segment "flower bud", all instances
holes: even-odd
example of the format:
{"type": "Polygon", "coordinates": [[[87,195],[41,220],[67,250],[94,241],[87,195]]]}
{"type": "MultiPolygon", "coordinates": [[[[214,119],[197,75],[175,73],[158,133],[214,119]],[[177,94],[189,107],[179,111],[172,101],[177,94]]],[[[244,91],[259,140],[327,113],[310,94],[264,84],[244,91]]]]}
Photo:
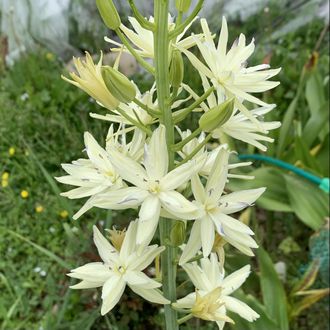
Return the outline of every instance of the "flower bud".
{"type": "Polygon", "coordinates": [[[100,13],[101,16],[105,24],[109,29],[114,30],[118,29],[121,24],[121,22],[120,17],[112,0],[96,0],[96,4],[100,13]]]}
{"type": "Polygon", "coordinates": [[[191,0],[176,0],[175,3],[175,5],[177,9],[179,12],[183,12],[183,13],[188,11],[190,7],[191,3],[191,0]]]}
{"type": "Polygon", "coordinates": [[[218,127],[223,125],[224,124],[229,120],[232,115],[234,108],[234,98],[231,98],[223,103],[211,109],[202,115],[200,119],[199,120],[199,126],[203,131],[207,132],[211,132],[218,127]]]}
{"type": "Polygon", "coordinates": [[[172,59],[171,59],[169,76],[170,82],[172,86],[178,88],[181,84],[183,79],[184,73],[184,65],[181,53],[179,50],[174,50],[172,54],[172,59]]]}
{"type": "Polygon", "coordinates": [[[171,230],[170,237],[170,239],[171,245],[176,247],[179,246],[184,243],[186,234],[186,226],[184,222],[182,221],[177,220],[171,230]]]}
{"type": "Polygon", "coordinates": [[[127,103],[132,102],[136,95],[136,89],[133,83],[124,75],[117,70],[109,66],[102,66],[102,76],[105,84],[111,94],[120,102],[127,103]]]}

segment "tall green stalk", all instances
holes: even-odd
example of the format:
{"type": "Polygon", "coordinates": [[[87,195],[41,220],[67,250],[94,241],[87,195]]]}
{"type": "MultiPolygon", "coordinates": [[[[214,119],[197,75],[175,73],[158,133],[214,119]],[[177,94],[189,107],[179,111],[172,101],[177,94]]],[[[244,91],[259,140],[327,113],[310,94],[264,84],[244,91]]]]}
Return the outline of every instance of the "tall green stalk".
{"type": "MultiPolygon", "coordinates": [[[[169,171],[174,167],[174,152],[170,149],[174,142],[174,125],[170,105],[169,65],[169,61],[168,57],[169,51],[168,20],[168,0],[155,0],[154,7],[154,17],[155,21],[154,42],[155,74],[157,89],[157,96],[159,108],[162,113],[163,123],[166,128],[166,139],[169,157],[169,171]]],[[[161,254],[161,263],[163,290],[165,297],[173,302],[176,301],[176,266],[175,262],[176,256],[176,248],[169,246],[170,233],[172,226],[172,220],[162,218],[159,225],[160,229],[161,244],[166,246],[166,250],[161,254]]],[[[165,321],[167,330],[178,330],[177,315],[176,311],[172,309],[170,305],[165,305],[165,321]]]]}

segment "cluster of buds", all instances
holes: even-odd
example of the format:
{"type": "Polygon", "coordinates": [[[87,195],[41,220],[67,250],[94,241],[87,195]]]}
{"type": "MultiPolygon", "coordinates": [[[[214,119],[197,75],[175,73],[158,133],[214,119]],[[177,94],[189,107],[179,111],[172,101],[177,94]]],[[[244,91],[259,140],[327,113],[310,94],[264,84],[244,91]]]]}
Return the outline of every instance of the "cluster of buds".
{"type": "Polygon", "coordinates": [[[175,1],[178,14],[176,19],[167,14],[168,0],[155,0],[155,18],[146,19],[137,9],[133,0],[128,1],[135,17],[129,17],[133,30],[123,25],[112,0],[96,0],[101,16],[108,28],[116,32],[122,43],[108,38],[105,39],[117,47],[111,50],[119,55],[113,67],[102,65],[102,55],[97,65],[87,52],[85,61],[74,59],[77,73],[70,73],[72,80],[64,78],[90,95],[109,113],[92,115],[92,117],[112,122],[103,147],[89,133],[85,133],[85,149],[87,157],[62,166],[68,175],[56,178],[61,182],[76,187],[62,194],[71,199],[89,198],[74,216],[75,220],[94,207],[112,210],[136,209],[136,219],[129,224],[127,231],[110,230],[110,243],[94,226],[94,241],[103,262],[90,263],[71,271],[69,276],[82,281],[72,287],[78,289],[102,287],[102,315],[108,313],[118,302],[126,286],[145,299],[165,306],[165,315],[182,311],[188,313],[178,323],[193,317],[216,322],[220,329],[230,320],[226,311],[234,312],[252,323],[259,316],[246,304],[229,295],[243,284],[251,271],[248,265],[225,277],[225,244],[251,257],[257,245],[251,229],[233,215],[252,205],[264,191],[263,187],[248,190],[228,191],[227,184],[233,178],[252,179],[244,175],[234,174],[230,170],[251,164],[232,162],[233,152],[225,142],[232,138],[248,143],[262,150],[267,147],[259,141],[271,142],[267,132],[280,126],[279,122],[263,122],[263,115],[275,108],[251,94],[267,91],[279,83],[268,80],[280,71],[265,64],[247,67],[247,61],[254,51],[254,40],[247,44],[243,33],[227,51],[228,31],[226,19],[222,18],[222,26],[219,38],[210,32],[205,18],[200,20],[202,33],[185,36],[190,26],[195,20],[204,1],[200,0],[183,23],[181,17],[191,9],[191,1],[179,0],[175,1]],[[165,275],[153,279],[142,273],[160,253],[166,254],[170,249],[174,257],[169,264],[162,261],[161,268],[182,266],[196,289],[176,302],[174,290],[163,284],[163,292],[159,290],[165,275]],[[147,72],[157,81],[148,92],[141,93],[137,85],[117,70],[122,52],[130,52],[147,72]],[[195,68],[200,77],[205,94],[199,95],[184,80],[184,57],[195,68]],[[186,118],[196,113],[196,128],[183,131],[180,127],[186,118]],[[150,245],[159,227],[162,246],[150,245]],[[201,52],[198,59],[190,49],[194,47],[201,52]],[[258,108],[248,109],[246,102],[257,104],[258,108]],[[213,149],[208,143],[213,140],[213,149]]]}

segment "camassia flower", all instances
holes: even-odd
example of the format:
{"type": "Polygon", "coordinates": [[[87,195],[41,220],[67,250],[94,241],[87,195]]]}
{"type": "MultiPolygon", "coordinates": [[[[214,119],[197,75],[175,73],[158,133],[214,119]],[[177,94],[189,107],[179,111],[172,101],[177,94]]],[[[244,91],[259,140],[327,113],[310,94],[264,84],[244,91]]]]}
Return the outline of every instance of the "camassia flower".
{"type": "Polygon", "coordinates": [[[194,257],[202,246],[203,256],[207,257],[211,252],[215,237],[215,231],[225,239],[229,243],[247,255],[253,255],[251,248],[258,248],[257,244],[252,238],[253,232],[249,227],[228,215],[240,211],[249,206],[266,190],[264,188],[245,190],[224,194],[224,187],[226,183],[228,175],[228,164],[229,152],[223,147],[219,152],[204,188],[198,175],[193,176],[191,180],[192,190],[198,207],[201,213],[199,218],[194,222],[188,242],[184,249],[181,257],[179,263],[184,264],[194,257]]]}
{"type": "MultiPolygon", "coordinates": [[[[143,57],[150,58],[154,58],[154,39],[153,32],[149,30],[143,28],[134,17],[127,17],[133,27],[134,31],[121,24],[120,28],[127,37],[138,49],[136,50],[139,55],[143,57]]],[[[185,49],[188,49],[197,44],[192,36],[187,37],[183,39],[183,37],[193,22],[191,22],[184,30],[175,40],[171,41],[171,44],[175,44],[185,49]]],[[[123,45],[105,36],[105,41],[120,47],[111,49],[113,51],[121,51],[123,48],[125,52],[126,51],[123,45]]],[[[169,27],[169,31],[172,31],[175,27],[175,22],[174,24],[173,19],[169,14],[168,19],[169,27]]],[[[152,22],[154,21],[153,17],[150,17],[149,21],[152,22]]],[[[194,37],[200,38],[203,36],[201,35],[197,35],[194,37]]]]}
{"type": "Polygon", "coordinates": [[[220,265],[217,261],[216,253],[212,253],[210,259],[202,257],[200,266],[195,262],[188,264],[182,266],[195,286],[196,292],[188,294],[186,297],[179,299],[176,303],[172,303],[174,307],[188,310],[196,317],[216,322],[220,330],[224,328],[225,322],[232,322],[232,320],[226,316],[226,311],[228,310],[238,314],[243,318],[251,322],[257,319],[259,315],[243,302],[229,295],[237,289],[244,283],[250,272],[250,265],[245,266],[224,278],[224,273],[220,265]]]}
{"type": "Polygon", "coordinates": [[[195,38],[194,39],[203,57],[205,64],[200,61],[194,54],[177,44],[177,46],[188,58],[192,64],[197,70],[208,78],[216,89],[218,94],[218,100],[220,103],[235,96],[235,106],[251,120],[256,122],[255,118],[253,117],[243,103],[245,100],[261,106],[267,106],[267,104],[251,94],[263,92],[271,89],[277,86],[279,82],[267,80],[279,73],[280,69],[273,69],[269,70],[269,65],[263,64],[251,67],[247,67],[246,61],[251,56],[255,47],[253,39],[247,46],[245,37],[242,33],[234,43],[229,51],[227,51],[228,35],[228,29],[226,19],[223,17],[221,30],[218,45],[215,45],[213,36],[210,31],[206,20],[201,18],[201,26],[204,33],[205,41],[195,38]]]}
{"type": "Polygon", "coordinates": [[[74,64],[77,71],[78,75],[72,71],[70,74],[72,80],[62,76],[63,79],[75,86],[83,90],[97,101],[100,105],[105,107],[110,110],[114,109],[118,106],[120,102],[112,95],[106,85],[102,76],[102,64],[103,56],[102,52],[99,62],[95,65],[91,56],[87,51],[86,54],[86,58],[84,62],[79,58],[73,58],[74,64]]]}
{"type": "Polygon", "coordinates": [[[104,315],[110,311],[119,301],[127,284],[134,292],[150,302],[161,304],[168,304],[169,302],[161,293],[158,289],[162,284],[150,278],[143,272],[152,262],[165,248],[156,246],[158,245],[146,246],[138,249],[135,243],[135,239],[137,228],[137,221],[132,221],[129,226],[122,244],[119,251],[100,233],[96,226],[93,227],[94,235],[94,241],[103,262],[93,262],[72,270],[67,276],[81,280],[81,282],[70,287],[73,289],[84,289],[102,287],[102,302],[101,314],[104,315]]]}
{"type": "Polygon", "coordinates": [[[177,218],[191,220],[197,218],[199,213],[197,206],[190,202],[181,194],[174,190],[188,181],[198,170],[197,162],[191,161],[186,163],[168,172],[168,155],[165,136],[165,127],[161,125],[154,132],[148,144],[145,145],[143,167],[131,158],[123,154],[114,148],[110,149],[110,160],[120,177],[132,186],[113,191],[109,191],[103,194],[99,194],[91,199],[76,217],[80,216],[84,212],[94,206],[102,208],[118,210],[130,208],[136,208],[141,205],[139,216],[137,239],[138,244],[142,243],[156,230],[160,214],[162,209],[177,218]]]}
{"type": "Polygon", "coordinates": [[[69,174],[65,176],[56,177],[56,180],[62,183],[79,187],[66,192],[60,194],[73,200],[74,199],[88,197],[103,192],[110,188],[118,189],[118,188],[123,186],[121,178],[119,177],[109,159],[109,156],[106,150],[101,147],[90,133],[86,132],[84,135],[85,149],[89,159],[79,159],[71,163],[73,164],[62,164],[62,168],[69,174]]]}

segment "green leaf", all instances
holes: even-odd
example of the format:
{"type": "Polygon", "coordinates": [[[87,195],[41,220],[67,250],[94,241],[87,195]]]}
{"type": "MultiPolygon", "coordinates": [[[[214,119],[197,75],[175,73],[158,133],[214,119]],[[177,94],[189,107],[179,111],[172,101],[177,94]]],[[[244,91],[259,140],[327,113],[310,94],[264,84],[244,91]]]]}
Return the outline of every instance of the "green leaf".
{"type": "MultiPolygon", "coordinates": [[[[303,132],[302,136],[305,143],[307,147],[311,147],[314,142],[319,135],[322,130],[325,129],[325,133],[329,133],[329,127],[328,123],[329,119],[329,102],[325,102],[327,103],[323,104],[317,114],[311,116],[308,120],[303,130],[303,132]],[[325,127],[327,126],[328,128],[325,127]]],[[[320,141],[323,142],[323,139],[320,141]]]]}
{"type": "Polygon", "coordinates": [[[314,283],[316,279],[319,269],[319,260],[314,260],[309,266],[308,268],[301,279],[297,282],[291,291],[292,294],[296,293],[296,292],[305,290],[311,287],[314,283]]]}
{"type": "Polygon", "coordinates": [[[278,276],[276,272],[271,259],[267,252],[260,247],[257,252],[258,259],[260,270],[260,280],[262,292],[263,299],[267,314],[278,324],[280,330],[289,330],[288,311],[286,294],[283,285],[278,276]]]}
{"type": "Polygon", "coordinates": [[[255,179],[250,181],[246,180],[245,181],[232,179],[228,185],[229,189],[234,190],[250,189],[262,187],[266,187],[267,188],[265,192],[257,201],[257,205],[264,209],[272,211],[285,212],[292,212],[292,209],[288,201],[289,200],[286,188],[285,181],[280,170],[274,168],[268,167],[263,167],[250,172],[249,175],[255,176],[255,179]]]}
{"type": "Polygon", "coordinates": [[[285,180],[291,206],[294,211],[300,220],[308,226],[314,230],[320,229],[329,213],[329,195],[324,192],[317,187],[317,185],[311,183],[304,179],[299,178],[293,175],[284,175],[285,180]]]}
{"type": "Polygon", "coordinates": [[[312,116],[320,113],[321,106],[326,102],[323,83],[322,84],[322,79],[318,71],[316,69],[308,79],[306,83],[305,94],[306,99],[309,106],[310,111],[311,115],[312,116]]]}
{"type": "Polygon", "coordinates": [[[321,171],[316,160],[315,159],[310,153],[308,148],[305,143],[305,138],[303,137],[304,138],[297,136],[295,138],[295,150],[296,158],[297,160],[302,162],[307,168],[312,170],[318,174],[320,174],[321,171]]]}

